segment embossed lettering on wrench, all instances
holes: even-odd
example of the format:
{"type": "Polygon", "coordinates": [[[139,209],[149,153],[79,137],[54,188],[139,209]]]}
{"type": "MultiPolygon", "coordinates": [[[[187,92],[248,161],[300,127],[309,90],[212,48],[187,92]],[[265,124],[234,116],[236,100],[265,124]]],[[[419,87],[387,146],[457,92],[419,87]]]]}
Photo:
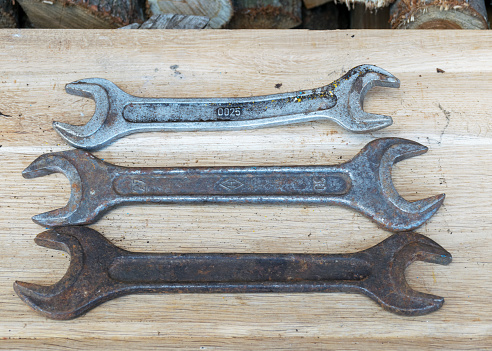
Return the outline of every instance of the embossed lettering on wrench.
{"type": "Polygon", "coordinates": [[[161,131],[203,131],[249,129],[325,119],[329,119],[354,132],[369,132],[392,125],[392,119],[388,116],[367,113],[363,111],[363,101],[366,94],[373,86],[393,87],[398,89],[400,82],[396,77],[381,68],[371,65],[362,65],[352,69],[341,78],[326,86],[320,88],[281,94],[238,98],[189,98],[185,99],[136,97],[126,93],[110,81],[99,78],[84,79],[68,84],[65,89],[68,93],[93,99],[96,104],[94,115],[88,123],[82,126],[77,126],[59,122],[53,122],[54,129],[70,144],[76,147],[86,149],[97,149],[109,143],[113,140],[136,132],[161,131]]]}
{"type": "Polygon", "coordinates": [[[40,233],[35,240],[38,245],[65,251],[71,255],[70,267],[64,277],[54,285],[44,286],[16,281],[13,288],[21,299],[38,312],[52,319],[73,319],[104,302],[119,296],[136,293],[258,293],[357,292],[367,295],[389,311],[405,315],[422,315],[439,309],[444,304],[444,298],[415,291],[407,284],[404,273],[407,266],[417,260],[446,265],[452,261],[451,254],[429,238],[413,232],[395,234],[372,248],[351,254],[186,254],[129,252],[113,245],[97,232],[85,227],[63,227],[40,233]]]}
{"type": "Polygon", "coordinates": [[[67,206],[53,211],[34,216],[32,220],[41,225],[50,227],[57,226],[87,224],[94,222],[106,211],[121,204],[142,203],[278,203],[319,204],[340,205],[357,210],[388,230],[395,231],[411,230],[420,226],[436,212],[444,200],[443,194],[412,202],[408,202],[398,194],[392,183],[391,170],[394,163],[427,152],[427,147],[413,141],[397,138],[383,138],[370,142],[352,160],[342,164],[330,166],[269,167],[160,168],[131,168],[116,166],[98,159],[89,153],[78,149],[42,155],[23,171],[24,178],[33,178],[57,172],[65,174],[71,183],[71,195],[67,206]]]}

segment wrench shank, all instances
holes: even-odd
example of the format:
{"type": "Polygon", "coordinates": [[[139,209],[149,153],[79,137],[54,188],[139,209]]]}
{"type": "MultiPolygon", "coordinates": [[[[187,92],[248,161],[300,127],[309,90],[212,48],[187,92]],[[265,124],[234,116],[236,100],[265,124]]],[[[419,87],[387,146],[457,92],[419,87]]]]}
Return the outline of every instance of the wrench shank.
{"type": "Polygon", "coordinates": [[[122,116],[126,121],[136,123],[192,122],[241,121],[268,118],[279,116],[303,114],[307,116],[312,113],[332,109],[336,104],[337,99],[333,94],[331,84],[324,87],[307,91],[302,91],[290,93],[246,98],[189,99],[161,99],[134,101],[129,102],[123,109],[122,116]]]}
{"type": "Polygon", "coordinates": [[[145,254],[138,255],[133,254],[116,258],[110,265],[109,274],[112,279],[121,282],[137,284],[194,283],[226,283],[240,286],[248,283],[263,282],[283,284],[300,282],[309,283],[337,281],[359,281],[370,275],[371,266],[367,261],[352,255],[292,254],[145,254]]]}
{"type": "Polygon", "coordinates": [[[231,197],[235,195],[245,196],[249,195],[274,196],[307,196],[311,195],[318,196],[336,196],[345,194],[351,189],[351,180],[348,174],[327,167],[313,168],[302,167],[285,169],[268,167],[256,167],[239,169],[223,168],[176,170],[165,170],[153,169],[142,172],[142,170],[125,172],[114,179],[113,186],[116,193],[122,196],[173,196],[177,195],[194,196],[206,195],[217,196],[230,196],[230,202],[243,202],[241,199],[231,197]]]}

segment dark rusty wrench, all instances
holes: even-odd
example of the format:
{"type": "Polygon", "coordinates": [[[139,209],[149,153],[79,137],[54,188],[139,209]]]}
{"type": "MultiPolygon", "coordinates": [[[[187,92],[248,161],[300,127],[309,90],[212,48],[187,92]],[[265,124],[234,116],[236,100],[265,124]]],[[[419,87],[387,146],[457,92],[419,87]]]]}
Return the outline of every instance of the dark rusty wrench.
{"type": "Polygon", "coordinates": [[[338,165],[328,166],[268,167],[161,168],[130,168],[117,166],[104,162],[86,151],[77,149],[41,155],[23,171],[24,178],[33,178],[57,172],[65,174],[71,183],[71,194],[68,204],[62,208],[34,216],[34,222],[47,227],[87,224],[94,222],[106,211],[121,204],[142,203],[272,203],[324,204],[345,206],[357,210],[390,231],[406,231],[419,227],[435,213],[443,202],[445,195],[441,194],[413,202],[408,202],[398,194],[392,183],[391,170],[394,163],[426,152],[427,148],[419,143],[399,138],[382,138],[370,142],[350,161],[338,165]]]}
{"type": "Polygon", "coordinates": [[[13,288],[21,299],[38,312],[49,318],[65,320],[75,318],[104,302],[123,295],[138,293],[258,293],[357,292],[367,295],[387,310],[404,315],[422,315],[439,309],[445,303],[443,298],[413,290],[407,283],[404,274],[406,267],[416,260],[446,265],[452,261],[451,254],[429,238],[413,232],[397,233],[372,248],[351,254],[237,254],[212,253],[194,254],[148,253],[130,252],[114,246],[99,233],[87,227],[61,227],[40,233],[35,240],[38,245],[67,252],[71,257],[70,265],[64,277],[54,285],[46,286],[16,281],[13,288]]]}
{"type": "Polygon", "coordinates": [[[332,120],[349,130],[355,132],[370,132],[392,125],[392,119],[388,116],[367,113],[363,111],[363,101],[366,94],[373,86],[378,86],[398,88],[400,84],[399,80],[389,72],[372,65],[361,65],[352,69],[336,81],[320,88],[272,95],[236,98],[187,98],[182,99],[168,98],[145,98],[133,96],[124,92],[113,83],[105,79],[99,78],[84,79],[70,83],[65,87],[68,93],[93,99],[96,105],[94,115],[86,125],[79,126],[53,121],[53,128],[72,146],[85,149],[96,149],[102,147],[115,139],[137,132],[160,131],[199,131],[251,129],[325,119],[332,120]]]}

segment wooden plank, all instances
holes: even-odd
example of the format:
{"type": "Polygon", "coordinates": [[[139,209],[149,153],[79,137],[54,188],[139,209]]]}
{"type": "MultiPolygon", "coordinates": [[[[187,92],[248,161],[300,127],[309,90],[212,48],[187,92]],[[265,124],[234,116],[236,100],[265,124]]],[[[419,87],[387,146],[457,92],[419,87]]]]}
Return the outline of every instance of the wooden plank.
{"type": "MultiPolygon", "coordinates": [[[[2,76],[0,80],[0,196],[3,205],[0,214],[0,295],[0,336],[2,349],[31,349],[43,345],[43,349],[82,348],[112,349],[116,347],[210,349],[402,349],[480,350],[490,348],[492,337],[492,280],[490,228],[492,224],[492,133],[492,115],[488,85],[492,77],[491,47],[492,33],[463,31],[213,31],[106,31],[0,30],[2,76]],[[130,166],[293,165],[330,164],[350,159],[364,144],[377,137],[394,136],[416,140],[430,147],[427,154],[399,163],[393,173],[395,186],[404,197],[413,200],[444,192],[448,195],[442,209],[418,231],[437,241],[452,253],[455,261],[447,267],[414,262],[405,273],[411,287],[447,298],[443,309],[422,317],[401,317],[385,311],[365,296],[345,294],[201,294],[128,296],[108,302],[75,321],[50,321],[32,312],[14,293],[11,286],[15,279],[43,284],[55,283],[65,272],[69,261],[66,254],[36,246],[32,239],[44,229],[31,222],[30,216],[64,205],[69,197],[69,183],[61,174],[25,181],[20,172],[40,153],[69,149],[51,128],[52,120],[83,124],[93,112],[93,101],[64,93],[64,84],[81,78],[100,77],[112,80],[128,92],[142,96],[193,97],[246,96],[313,88],[329,83],[351,67],[371,62],[392,72],[403,81],[400,89],[376,88],[367,95],[365,110],[394,116],[394,126],[368,135],[349,134],[329,121],[249,131],[194,133],[135,133],[94,154],[110,162],[130,166]]],[[[370,247],[390,235],[365,218],[349,210],[336,207],[311,206],[207,205],[195,206],[133,206],[117,208],[92,227],[119,246],[130,250],[188,252],[350,252],[370,247]]]]}

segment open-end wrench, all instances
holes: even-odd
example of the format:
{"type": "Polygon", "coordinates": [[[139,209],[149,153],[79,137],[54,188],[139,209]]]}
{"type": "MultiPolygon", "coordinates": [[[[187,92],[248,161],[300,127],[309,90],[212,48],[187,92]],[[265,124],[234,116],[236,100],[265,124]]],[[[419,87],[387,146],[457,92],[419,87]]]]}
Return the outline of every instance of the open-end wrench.
{"type": "Polygon", "coordinates": [[[409,140],[397,138],[382,138],[370,142],[350,161],[337,165],[325,166],[269,167],[153,168],[130,168],[117,166],[104,162],[86,151],[77,149],[41,155],[23,171],[24,178],[33,178],[58,172],[66,175],[71,184],[71,195],[67,205],[62,208],[34,216],[33,221],[46,227],[87,224],[94,222],[107,210],[120,204],[143,203],[272,203],[325,204],[345,206],[357,210],[390,231],[406,231],[419,227],[435,213],[443,202],[445,195],[441,194],[413,202],[409,202],[400,196],[392,184],[391,170],[394,163],[427,152],[427,147],[409,140]]]}
{"type": "Polygon", "coordinates": [[[130,252],[114,246],[99,233],[87,227],[61,227],[40,233],[35,240],[38,245],[67,252],[71,257],[69,269],[62,279],[54,285],[46,286],[16,281],[13,288],[21,299],[38,312],[52,319],[73,319],[104,302],[119,296],[136,293],[252,293],[283,292],[291,293],[322,292],[357,292],[367,295],[387,310],[404,315],[422,315],[439,309],[445,303],[443,298],[413,290],[407,283],[404,274],[406,267],[416,260],[446,265],[452,261],[451,254],[429,238],[413,232],[395,234],[377,245],[366,250],[350,254],[233,254],[216,253],[188,254],[130,252]]]}
{"type": "Polygon", "coordinates": [[[352,69],[342,77],[330,84],[320,88],[281,94],[238,98],[185,98],[181,99],[167,98],[143,98],[127,94],[110,81],[99,78],[84,79],[67,84],[66,91],[71,94],[93,99],[96,105],[94,115],[88,123],[82,126],[77,126],[53,121],[53,128],[70,144],[78,148],[95,149],[102,147],[113,140],[136,132],[155,131],[203,131],[248,129],[289,124],[324,119],[329,119],[354,132],[369,132],[392,125],[392,119],[388,116],[367,113],[363,111],[363,101],[366,94],[373,86],[393,87],[398,88],[400,83],[396,77],[381,68],[371,65],[361,65],[352,69]]]}

